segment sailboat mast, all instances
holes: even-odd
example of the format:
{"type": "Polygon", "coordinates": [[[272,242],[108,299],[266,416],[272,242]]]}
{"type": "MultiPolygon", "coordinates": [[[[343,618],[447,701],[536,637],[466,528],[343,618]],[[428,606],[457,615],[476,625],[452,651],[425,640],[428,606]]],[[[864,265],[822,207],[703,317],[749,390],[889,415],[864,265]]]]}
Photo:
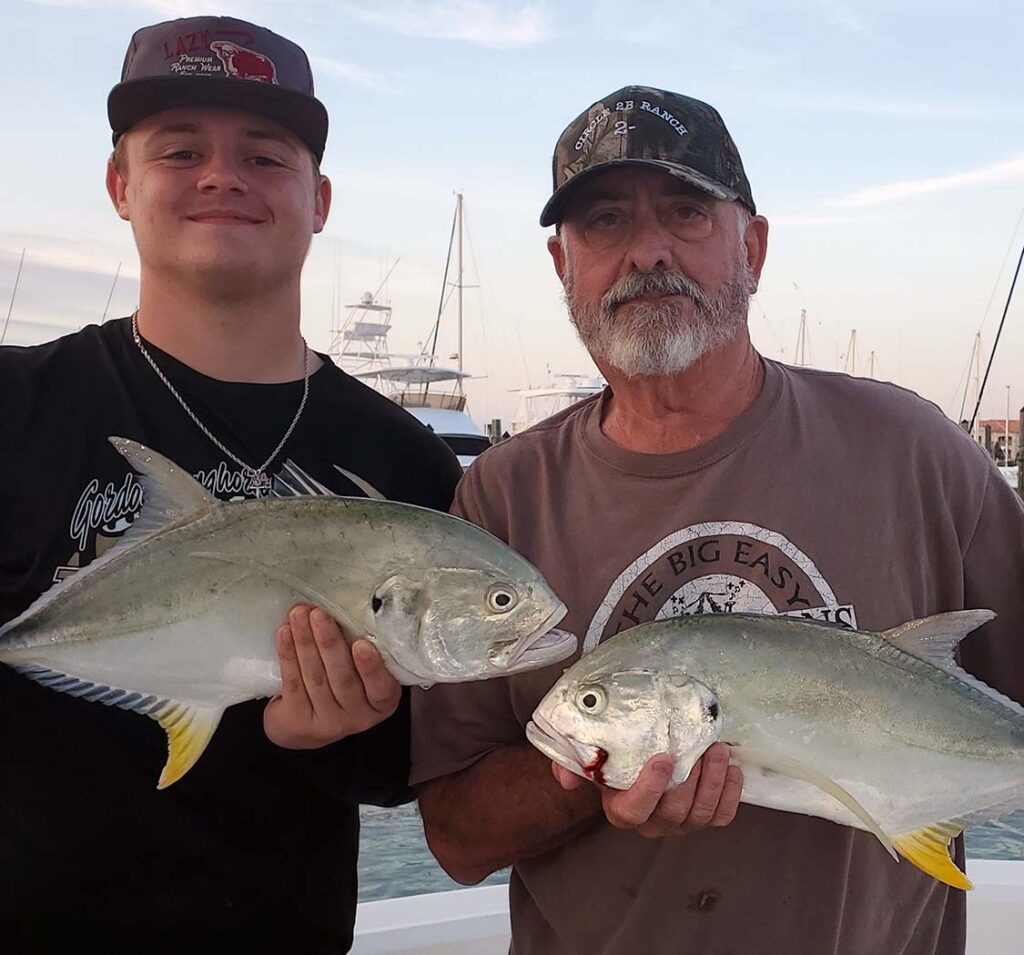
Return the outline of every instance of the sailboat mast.
{"type": "Polygon", "coordinates": [[[105,323],[116,285],[118,280],[122,262],[119,261],[104,310],[101,320],[101,325],[105,323]]]}
{"type": "Polygon", "coordinates": [[[16,294],[19,283],[26,252],[26,248],[23,248],[10,301],[9,307],[2,333],[0,333],[0,344],[2,344],[6,336],[10,321],[16,294]]]}
{"type": "MultiPolygon", "coordinates": [[[[463,196],[461,192],[457,194],[456,214],[457,218],[457,282],[458,294],[457,315],[458,337],[458,362],[457,367],[459,372],[463,372],[463,223],[463,196]]],[[[459,392],[462,390],[462,380],[460,376],[458,383],[459,392]]]]}
{"type": "Polygon", "coordinates": [[[974,374],[975,402],[975,412],[972,418],[971,425],[971,432],[975,440],[980,440],[980,426],[977,419],[977,410],[980,405],[980,397],[981,393],[980,384],[980,369],[981,335],[979,331],[976,335],[974,354],[975,364],[974,374]]]}

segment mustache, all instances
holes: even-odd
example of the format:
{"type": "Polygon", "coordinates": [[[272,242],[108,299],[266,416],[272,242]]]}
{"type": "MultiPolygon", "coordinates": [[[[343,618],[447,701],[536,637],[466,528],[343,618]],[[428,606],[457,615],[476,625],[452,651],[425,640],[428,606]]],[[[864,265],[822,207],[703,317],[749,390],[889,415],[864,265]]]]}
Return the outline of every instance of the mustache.
{"type": "Polygon", "coordinates": [[[601,300],[601,309],[608,315],[616,308],[644,295],[656,294],[669,295],[682,295],[691,299],[698,308],[706,313],[714,311],[715,303],[699,285],[683,273],[659,269],[651,272],[631,272],[611,286],[601,300]]]}

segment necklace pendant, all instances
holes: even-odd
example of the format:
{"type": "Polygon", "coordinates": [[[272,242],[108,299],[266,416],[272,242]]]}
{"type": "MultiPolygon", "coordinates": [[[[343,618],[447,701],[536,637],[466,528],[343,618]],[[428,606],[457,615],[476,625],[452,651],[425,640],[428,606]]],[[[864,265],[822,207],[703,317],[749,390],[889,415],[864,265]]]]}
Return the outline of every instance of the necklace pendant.
{"type": "Polygon", "coordinates": [[[269,495],[272,489],[273,483],[269,476],[263,471],[249,468],[244,472],[246,480],[246,491],[257,498],[269,495]]]}

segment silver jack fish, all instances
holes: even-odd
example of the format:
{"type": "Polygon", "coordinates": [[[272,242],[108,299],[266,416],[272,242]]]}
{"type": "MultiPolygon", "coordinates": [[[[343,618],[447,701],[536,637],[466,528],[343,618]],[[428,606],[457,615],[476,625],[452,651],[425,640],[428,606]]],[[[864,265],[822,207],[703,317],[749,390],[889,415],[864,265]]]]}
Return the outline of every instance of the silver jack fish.
{"type": "Polygon", "coordinates": [[[534,567],[503,543],[467,521],[423,508],[375,499],[337,497],[293,467],[278,492],[319,494],[220,503],[185,471],[135,441],[109,439],[142,476],[146,504],[132,528],[113,549],[40,597],[24,613],[0,628],[0,661],[54,690],[141,713],[159,722],[168,734],[169,757],[158,784],[162,789],[180,778],[199,759],[228,705],[279,693],[280,675],[275,648],[275,631],[297,600],[315,604],[376,646],[392,674],[404,685],[468,681],[531,670],[565,658],[576,649],[576,637],[552,628],[567,611],[534,567]]]}
{"type": "Polygon", "coordinates": [[[743,802],[822,818],[872,832],[895,859],[898,853],[938,880],[966,890],[971,884],[949,856],[949,843],[967,827],[1024,807],[1024,708],[968,674],[954,663],[954,650],[963,636],[995,616],[987,610],[942,613],[878,634],[788,617],[730,614],[683,617],[639,626],[611,639],[570,667],[540,703],[526,729],[529,740],[550,758],[575,773],[617,789],[629,788],[647,759],[663,751],[676,758],[673,786],[685,780],[698,758],[716,739],[727,742],[744,773],[743,802]]]}

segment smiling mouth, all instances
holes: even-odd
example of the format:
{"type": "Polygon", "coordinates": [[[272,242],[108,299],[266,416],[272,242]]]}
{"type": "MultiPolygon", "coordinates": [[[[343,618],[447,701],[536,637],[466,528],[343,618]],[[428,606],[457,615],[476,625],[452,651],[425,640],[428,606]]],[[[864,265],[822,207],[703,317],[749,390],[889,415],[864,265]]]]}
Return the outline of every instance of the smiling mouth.
{"type": "Polygon", "coordinates": [[[191,221],[203,224],[251,225],[261,224],[262,220],[243,214],[217,211],[192,215],[187,217],[191,221]]]}

